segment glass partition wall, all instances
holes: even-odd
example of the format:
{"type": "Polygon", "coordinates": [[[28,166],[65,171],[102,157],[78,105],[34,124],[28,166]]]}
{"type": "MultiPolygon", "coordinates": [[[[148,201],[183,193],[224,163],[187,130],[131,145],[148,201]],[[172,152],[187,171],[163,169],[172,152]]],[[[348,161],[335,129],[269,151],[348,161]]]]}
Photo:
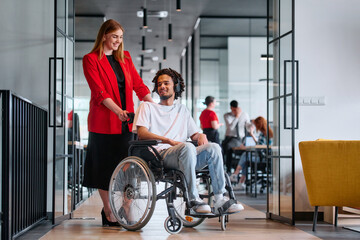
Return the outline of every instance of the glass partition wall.
{"type": "Polygon", "coordinates": [[[74,82],[74,20],[74,9],[73,0],[56,0],[54,28],[55,40],[54,57],[50,59],[49,109],[50,125],[49,135],[52,135],[49,139],[49,148],[53,153],[53,200],[52,204],[53,214],[53,223],[56,223],[58,219],[69,214],[73,210],[71,202],[73,197],[73,186],[71,176],[73,153],[72,148],[73,142],[72,125],[74,101],[74,92],[73,88],[74,82]]]}
{"type": "Polygon", "coordinates": [[[294,155],[295,129],[298,128],[298,100],[297,102],[298,94],[297,61],[295,60],[294,41],[294,0],[268,0],[268,38],[267,42],[268,50],[268,56],[273,55],[273,60],[268,59],[268,117],[273,123],[274,138],[269,161],[271,165],[272,173],[270,177],[271,183],[269,186],[268,203],[268,217],[274,219],[291,224],[295,224],[295,211],[294,186],[295,182],[294,171],[294,155]]]}
{"type": "Polygon", "coordinates": [[[83,72],[82,62],[83,56],[90,52],[94,45],[98,30],[104,21],[105,19],[103,15],[95,14],[94,15],[90,14],[76,14],[75,29],[75,33],[76,37],[75,41],[74,62],[74,118],[73,122],[75,130],[74,133],[75,134],[74,138],[76,145],[74,148],[74,153],[75,163],[73,164],[74,170],[72,171],[74,175],[74,197],[72,202],[73,208],[77,207],[80,204],[92,194],[92,190],[82,186],[83,165],[86,157],[86,148],[88,141],[88,132],[87,119],[89,111],[89,105],[91,93],[83,72]],[[94,27],[94,29],[89,30],[86,26],[90,25],[94,27]]]}
{"type": "MultiPolygon", "coordinates": [[[[249,114],[250,119],[254,119],[260,116],[267,118],[267,63],[266,59],[267,51],[267,20],[266,16],[260,17],[202,17],[199,25],[200,33],[200,76],[199,87],[200,85],[199,97],[196,103],[198,112],[193,116],[200,126],[199,116],[206,107],[203,103],[206,96],[210,95],[216,98],[217,104],[214,110],[219,118],[220,123],[225,123],[223,116],[226,113],[231,111],[230,106],[230,102],[234,100],[238,101],[239,107],[245,112],[249,114]]],[[[260,180],[261,186],[255,189],[255,184],[251,185],[252,189],[248,188],[248,193],[258,191],[253,195],[246,195],[245,191],[237,191],[236,193],[238,198],[244,200],[245,198],[257,195],[258,199],[250,203],[256,203],[257,207],[265,212],[267,205],[267,196],[268,190],[264,192],[262,183],[260,180]]],[[[220,140],[222,141],[225,137],[226,128],[225,124],[219,128],[220,140]]],[[[239,161],[240,155],[234,155],[235,161],[239,161]]],[[[248,182],[252,181],[248,178],[248,182]]]]}
{"type": "MultiPolygon", "coordinates": [[[[193,115],[199,125],[199,115],[206,106],[202,103],[207,95],[216,97],[218,104],[215,109],[220,121],[224,122],[223,115],[230,110],[229,101],[237,100],[242,110],[248,113],[251,119],[261,116],[265,117],[274,132],[273,145],[268,147],[267,168],[267,217],[292,224],[294,223],[294,131],[297,126],[297,70],[297,63],[294,59],[293,6],[293,0],[268,0],[268,17],[202,17],[200,23],[200,94],[196,104],[198,111],[193,115]]],[[[219,127],[220,139],[224,139],[225,127],[219,127]]]]}
{"type": "MultiPolygon", "coordinates": [[[[248,113],[251,119],[260,116],[266,117],[266,60],[261,59],[261,55],[266,55],[266,17],[203,17],[200,22],[200,96],[196,103],[198,112],[195,118],[199,125],[199,118],[201,111],[207,107],[203,103],[206,96],[210,95],[216,98],[217,104],[215,110],[221,123],[224,123],[223,115],[230,111],[230,102],[236,99],[243,111],[248,113]]],[[[220,139],[224,139],[225,133],[225,126],[219,127],[220,139]]]]}

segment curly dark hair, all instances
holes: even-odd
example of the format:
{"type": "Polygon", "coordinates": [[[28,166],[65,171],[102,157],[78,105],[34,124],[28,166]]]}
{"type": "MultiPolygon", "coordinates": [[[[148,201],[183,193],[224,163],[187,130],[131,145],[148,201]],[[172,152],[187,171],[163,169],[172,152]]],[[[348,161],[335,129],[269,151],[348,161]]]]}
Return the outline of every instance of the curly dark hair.
{"type": "Polygon", "coordinates": [[[180,74],[176,71],[170,68],[166,68],[158,71],[152,81],[154,84],[154,88],[152,92],[154,92],[158,93],[157,88],[158,90],[158,86],[157,81],[159,77],[160,76],[165,74],[171,77],[174,83],[175,100],[176,99],[180,98],[183,91],[184,93],[185,87],[184,80],[180,74]],[[180,88],[180,91],[176,91],[176,84],[179,84],[180,88]]]}

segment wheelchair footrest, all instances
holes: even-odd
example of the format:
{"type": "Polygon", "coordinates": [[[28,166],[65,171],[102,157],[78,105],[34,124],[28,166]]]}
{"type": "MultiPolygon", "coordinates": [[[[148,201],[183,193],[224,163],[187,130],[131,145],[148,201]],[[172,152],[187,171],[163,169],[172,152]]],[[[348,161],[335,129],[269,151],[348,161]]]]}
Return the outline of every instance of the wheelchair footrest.
{"type": "Polygon", "coordinates": [[[231,205],[235,204],[238,202],[234,199],[231,199],[224,203],[223,206],[217,209],[214,209],[215,214],[216,213],[218,212],[219,215],[223,215],[228,214],[227,210],[229,209],[231,205]],[[217,210],[219,211],[216,211],[217,210]]]}
{"type": "Polygon", "coordinates": [[[185,215],[186,215],[198,218],[212,218],[222,216],[234,214],[239,212],[235,212],[227,213],[229,212],[216,213],[214,207],[211,208],[212,212],[210,213],[198,213],[196,212],[192,209],[186,209],[185,211],[185,215]]]}
{"type": "Polygon", "coordinates": [[[215,216],[213,212],[209,213],[199,213],[195,211],[192,209],[187,209],[185,212],[185,214],[190,216],[200,218],[213,217],[215,216]]]}

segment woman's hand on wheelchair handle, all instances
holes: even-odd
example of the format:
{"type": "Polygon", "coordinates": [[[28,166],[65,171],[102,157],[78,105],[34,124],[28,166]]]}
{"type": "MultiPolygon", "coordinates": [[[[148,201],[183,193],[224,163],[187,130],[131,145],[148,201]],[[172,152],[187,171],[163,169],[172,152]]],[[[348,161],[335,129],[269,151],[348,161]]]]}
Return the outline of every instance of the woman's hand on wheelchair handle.
{"type": "Polygon", "coordinates": [[[123,122],[128,120],[129,119],[128,112],[129,111],[123,110],[119,109],[121,110],[117,113],[118,118],[122,121],[123,121],[123,122]]]}

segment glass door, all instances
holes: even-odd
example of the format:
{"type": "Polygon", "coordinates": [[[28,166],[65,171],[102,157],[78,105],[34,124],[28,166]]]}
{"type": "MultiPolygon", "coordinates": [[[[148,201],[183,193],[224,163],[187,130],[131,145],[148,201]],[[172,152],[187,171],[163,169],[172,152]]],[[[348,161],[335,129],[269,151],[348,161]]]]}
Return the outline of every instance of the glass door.
{"type": "Polygon", "coordinates": [[[273,144],[268,147],[268,165],[271,170],[269,174],[267,213],[268,218],[286,222],[293,225],[294,221],[295,203],[294,194],[294,153],[295,131],[298,122],[297,111],[298,113],[297,100],[298,96],[297,91],[297,65],[294,54],[294,0],[268,0],[268,29],[267,72],[267,114],[268,122],[274,133],[273,144]]]}
{"type": "Polygon", "coordinates": [[[53,222],[55,224],[57,220],[69,214],[72,210],[71,206],[72,192],[71,175],[70,171],[73,157],[72,147],[73,143],[72,125],[71,123],[74,105],[74,92],[73,88],[74,82],[74,21],[73,0],[55,0],[55,14],[54,32],[55,38],[54,57],[50,59],[49,107],[49,122],[51,129],[49,132],[50,138],[49,144],[52,148],[52,154],[54,162],[53,167],[53,193],[52,210],[54,215],[53,222]]]}

